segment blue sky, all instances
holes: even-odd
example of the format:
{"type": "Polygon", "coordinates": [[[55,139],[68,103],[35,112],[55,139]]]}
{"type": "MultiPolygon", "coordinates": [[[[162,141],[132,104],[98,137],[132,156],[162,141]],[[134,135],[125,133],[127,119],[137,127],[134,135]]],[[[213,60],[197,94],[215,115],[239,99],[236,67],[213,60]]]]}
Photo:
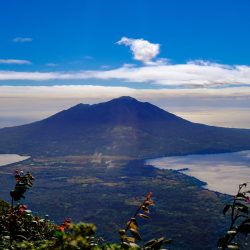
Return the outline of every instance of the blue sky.
{"type": "Polygon", "coordinates": [[[12,0],[8,1],[1,1],[0,16],[1,29],[0,50],[0,59],[9,59],[29,60],[33,64],[21,65],[0,65],[2,70],[32,71],[85,70],[91,69],[95,70],[107,66],[113,68],[119,67],[125,63],[141,63],[134,61],[128,47],[115,45],[123,36],[136,39],[141,38],[153,43],[161,44],[159,57],[170,59],[172,63],[177,64],[185,63],[190,60],[203,60],[232,65],[249,65],[250,55],[249,45],[250,41],[250,2],[246,0],[237,1],[233,0],[171,0],[128,0],[124,1],[118,0],[75,0],[71,1],[59,0],[44,0],[40,1],[26,0],[12,0]],[[16,38],[32,38],[32,42],[12,42],[16,38]],[[53,67],[47,65],[58,64],[53,67]]]}
{"type": "MultiPolygon", "coordinates": [[[[36,101],[37,96],[51,104],[44,116],[66,107],[79,101],[91,103],[123,95],[131,95],[142,100],[148,100],[166,109],[170,106],[181,107],[208,107],[214,111],[215,107],[242,108],[250,108],[250,14],[250,0],[244,0],[145,0],[30,0],[2,0],[0,4],[0,99],[2,119],[7,119],[9,115],[5,108],[8,102],[2,101],[9,97],[16,101],[10,105],[15,110],[17,106],[26,107],[22,102],[36,101]],[[54,99],[64,103],[63,105],[54,105],[54,99]],[[46,97],[50,96],[50,103],[46,97]],[[72,102],[61,101],[66,99],[72,102]]],[[[248,126],[248,121],[244,121],[244,127],[248,126]]]]}

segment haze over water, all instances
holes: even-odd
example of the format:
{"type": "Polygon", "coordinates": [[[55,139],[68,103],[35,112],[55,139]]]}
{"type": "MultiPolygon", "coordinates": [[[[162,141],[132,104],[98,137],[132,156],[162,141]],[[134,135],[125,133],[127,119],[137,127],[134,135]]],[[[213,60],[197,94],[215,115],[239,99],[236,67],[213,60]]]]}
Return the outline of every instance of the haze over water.
{"type": "Polygon", "coordinates": [[[148,160],[147,163],[156,167],[160,169],[170,169],[177,170],[181,169],[188,168],[188,170],[180,171],[188,175],[195,177],[200,180],[206,182],[207,184],[205,188],[222,193],[233,195],[237,192],[238,185],[242,183],[250,181],[250,151],[241,151],[243,152],[229,153],[218,154],[200,155],[193,155],[174,157],[166,157],[148,160]]]}

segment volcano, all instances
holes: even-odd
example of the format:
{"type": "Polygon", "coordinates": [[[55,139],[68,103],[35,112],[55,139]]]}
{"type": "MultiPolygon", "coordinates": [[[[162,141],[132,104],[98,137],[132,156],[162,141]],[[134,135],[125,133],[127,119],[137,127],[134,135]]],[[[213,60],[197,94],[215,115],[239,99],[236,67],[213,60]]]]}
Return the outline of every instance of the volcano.
{"type": "Polygon", "coordinates": [[[148,158],[164,156],[176,155],[230,152],[250,149],[250,130],[246,129],[241,129],[225,128],[205,125],[191,122],[181,118],[147,102],[141,102],[131,97],[125,96],[102,103],[92,105],[84,104],[79,104],[68,109],[60,112],[43,120],[20,126],[5,128],[0,129],[0,153],[11,153],[48,156],[75,155],[87,155],[98,153],[109,155],[119,155],[137,158],[148,158]]]}

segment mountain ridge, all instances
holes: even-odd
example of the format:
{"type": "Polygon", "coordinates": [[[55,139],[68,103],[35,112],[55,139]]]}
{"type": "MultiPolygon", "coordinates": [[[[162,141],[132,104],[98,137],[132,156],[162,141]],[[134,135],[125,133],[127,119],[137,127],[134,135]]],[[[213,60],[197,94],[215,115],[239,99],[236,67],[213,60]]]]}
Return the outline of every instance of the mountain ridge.
{"type": "Polygon", "coordinates": [[[99,153],[113,155],[125,155],[137,158],[146,158],[170,155],[178,155],[194,153],[205,153],[228,152],[250,149],[250,130],[244,129],[239,129],[225,128],[205,125],[191,122],[166,111],[148,102],[141,102],[129,96],[124,96],[109,101],[91,105],[80,103],[68,109],[57,113],[45,119],[28,124],[14,127],[0,129],[0,153],[14,153],[36,155],[49,155],[90,154],[99,153]]]}

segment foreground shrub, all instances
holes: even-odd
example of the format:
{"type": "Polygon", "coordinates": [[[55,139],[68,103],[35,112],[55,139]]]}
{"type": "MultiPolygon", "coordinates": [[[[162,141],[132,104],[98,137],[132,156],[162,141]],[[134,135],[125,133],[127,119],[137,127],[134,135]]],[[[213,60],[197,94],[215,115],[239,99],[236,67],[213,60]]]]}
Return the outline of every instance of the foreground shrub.
{"type": "Polygon", "coordinates": [[[230,219],[230,225],[228,230],[226,234],[218,240],[218,248],[223,250],[228,249],[233,249],[237,250],[241,248],[241,244],[239,243],[237,239],[239,235],[243,235],[248,236],[250,233],[250,221],[249,212],[250,198],[248,195],[250,192],[247,188],[248,187],[248,183],[244,183],[240,185],[237,193],[233,198],[231,202],[224,207],[223,214],[225,215],[229,215],[230,219]]]}

